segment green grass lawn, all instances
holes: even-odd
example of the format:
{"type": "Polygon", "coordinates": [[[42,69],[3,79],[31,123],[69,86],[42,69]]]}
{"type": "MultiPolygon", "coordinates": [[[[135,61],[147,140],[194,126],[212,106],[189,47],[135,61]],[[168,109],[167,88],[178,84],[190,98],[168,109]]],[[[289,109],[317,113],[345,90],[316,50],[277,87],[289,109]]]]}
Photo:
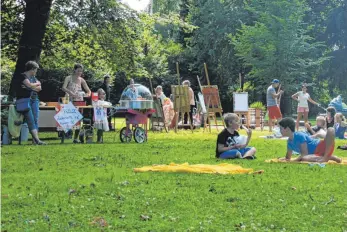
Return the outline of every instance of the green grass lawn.
{"type": "MultiPolygon", "coordinates": [[[[285,155],[286,145],[284,140],[266,140],[257,137],[269,133],[254,131],[251,145],[257,148],[257,160],[233,160],[221,161],[214,158],[217,132],[205,133],[201,130],[193,133],[186,131],[163,133],[149,133],[149,141],[144,144],[137,144],[133,141],[128,144],[120,144],[119,135],[112,132],[105,133],[105,144],[85,144],[73,145],[69,139],[62,145],[56,140],[49,141],[49,146],[15,145],[2,147],[2,167],[1,171],[2,203],[1,222],[3,231],[184,231],[233,231],[237,230],[256,231],[347,231],[347,166],[330,165],[323,168],[317,166],[311,167],[305,164],[266,164],[264,160],[285,155]],[[132,168],[155,164],[169,164],[169,162],[199,164],[217,164],[223,162],[238,164],[246,168],[266,171],[261,175],[223,175],[172,173],[134,173],[132,168]],[[107,224],[106,226],[102,228],[100,224],[107,224]]],[[[336,156],[347,157],[347,151],[336,150],[336,156]]],[[[41,137],[54,137],[57,133],[41,133],[41,137]]],[[[342,145],[344,141],[337,141],[336,145],[342,145]]]]}

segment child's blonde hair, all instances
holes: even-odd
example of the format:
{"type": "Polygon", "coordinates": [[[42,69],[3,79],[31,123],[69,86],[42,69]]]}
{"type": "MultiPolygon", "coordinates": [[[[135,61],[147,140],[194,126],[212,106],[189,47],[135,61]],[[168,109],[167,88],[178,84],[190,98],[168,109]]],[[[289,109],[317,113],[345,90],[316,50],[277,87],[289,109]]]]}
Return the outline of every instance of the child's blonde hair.
{"type": "Polygon", "coordinates": [[[223,117],[226,127],[229,127],[232,123],[234,121],[239,121],[239,118],[237,114],[231,113],[227,113],[223,115],[223,117]]]}
{"type": "Polygon", "coordinates": [[[105,95],[106,94],[104,90],[101,88],[100,87],[97,91],[99,100],[102,93],[103,94],[105,95]]]}
{"type": "Polygon", "coordinates": [[[319,121],[323,124],[320,126],[325,127],[326,120],[325,117],[321,116],[317,116],[316,121],[316,122],[320,122],[319,121]]]}

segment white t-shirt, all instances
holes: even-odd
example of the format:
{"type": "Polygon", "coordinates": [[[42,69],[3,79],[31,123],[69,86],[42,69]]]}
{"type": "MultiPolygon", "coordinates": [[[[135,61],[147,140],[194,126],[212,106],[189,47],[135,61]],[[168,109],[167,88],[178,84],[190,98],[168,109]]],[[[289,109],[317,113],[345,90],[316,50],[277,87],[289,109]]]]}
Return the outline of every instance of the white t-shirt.
{"type": "Polygon", "coordinates": [[[298,93],[298,97],[299,101],[298,107],[308,107],[308,100],[310,97],[311,96],[307,93],[303,93],[303,91],[299,91],[298,93]]]}

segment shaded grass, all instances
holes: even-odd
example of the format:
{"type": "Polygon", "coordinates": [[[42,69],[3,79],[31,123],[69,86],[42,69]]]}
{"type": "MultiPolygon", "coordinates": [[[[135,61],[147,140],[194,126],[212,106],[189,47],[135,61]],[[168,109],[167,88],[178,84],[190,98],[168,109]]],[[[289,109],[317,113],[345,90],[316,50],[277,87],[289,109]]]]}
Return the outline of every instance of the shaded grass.
{"type": "MultiPolygon", "coordinates": [[[[104,218],[108,224],[103,230],[118,231],[232,231],[244,229],[248,231],[258,230],[289,231],[347,231],[347,167],[332,165],[322,168],[314,166],[289,164],[274,164],[264,163],[265,159],[284,156],[286,147],[284,140],[265,140],[257,137],[267,133],[255,131],[251,145],[257,147],[257,160],[235,160],[221,161],[214,158],[215,147],[217,132],[207,133],[200,132],[181,131],[177,134],[173,133],[150,133],[148,142],[144,144],[131,143],[127,144],[120,143],[118,133],[114,143],[114,133],[105,133],[105,144],[87,144],[77,145],[71,144],[71,140],[62,145],[57,141],[51,141],[48,146],[13,145],[2,147],[2,230],[15,231],[100,231],[101,226],[90,223],[98,217],[104,218]],[[171,162],[180,163],[186,162],[212,164],[223,162],[238,164],[246,168],[261,169],[265,170],[264,175],[226,175],[163,173],[133,173],[132,168],[155,164],[167,164],[171,162]]],[[[347,157],[346,152],[337,149],[335,155],[347,157]]],[[[45,133],[44,136],[54,137],[57,133],[45,133]]],[[[342,145],[344,141],[337,141],[336,146],[342,145]]]]}

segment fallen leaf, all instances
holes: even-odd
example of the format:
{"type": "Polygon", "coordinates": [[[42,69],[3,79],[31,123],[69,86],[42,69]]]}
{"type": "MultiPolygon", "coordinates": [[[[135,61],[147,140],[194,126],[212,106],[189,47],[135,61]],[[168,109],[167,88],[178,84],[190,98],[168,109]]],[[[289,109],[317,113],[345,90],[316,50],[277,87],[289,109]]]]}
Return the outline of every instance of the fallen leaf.
{"type": "Polygon", "coordinates": [[[150,220],[150,216],[144,215],[140,215],[140,219],[144,221],[146,221],[150,220]]]}
{"type": "Polygon", "coordinates": [[[77,191],[73,189],[69,189],[69,193],[68,191],[69,195],[70,195],[76,192],[77,191]]]}
{"type": "Polygon", "coordinates": [[[107,227],[108,225],[107,221],[103,218],[101,217],[97,217],[90,223],[93,225],[95,225],[103,227],[107,227]]]}
{"type": "Polygon", "coordinates": [[[264,170],[259,170],[252,173],[253,174],[263,174],[264,172],[264,170]]]}

